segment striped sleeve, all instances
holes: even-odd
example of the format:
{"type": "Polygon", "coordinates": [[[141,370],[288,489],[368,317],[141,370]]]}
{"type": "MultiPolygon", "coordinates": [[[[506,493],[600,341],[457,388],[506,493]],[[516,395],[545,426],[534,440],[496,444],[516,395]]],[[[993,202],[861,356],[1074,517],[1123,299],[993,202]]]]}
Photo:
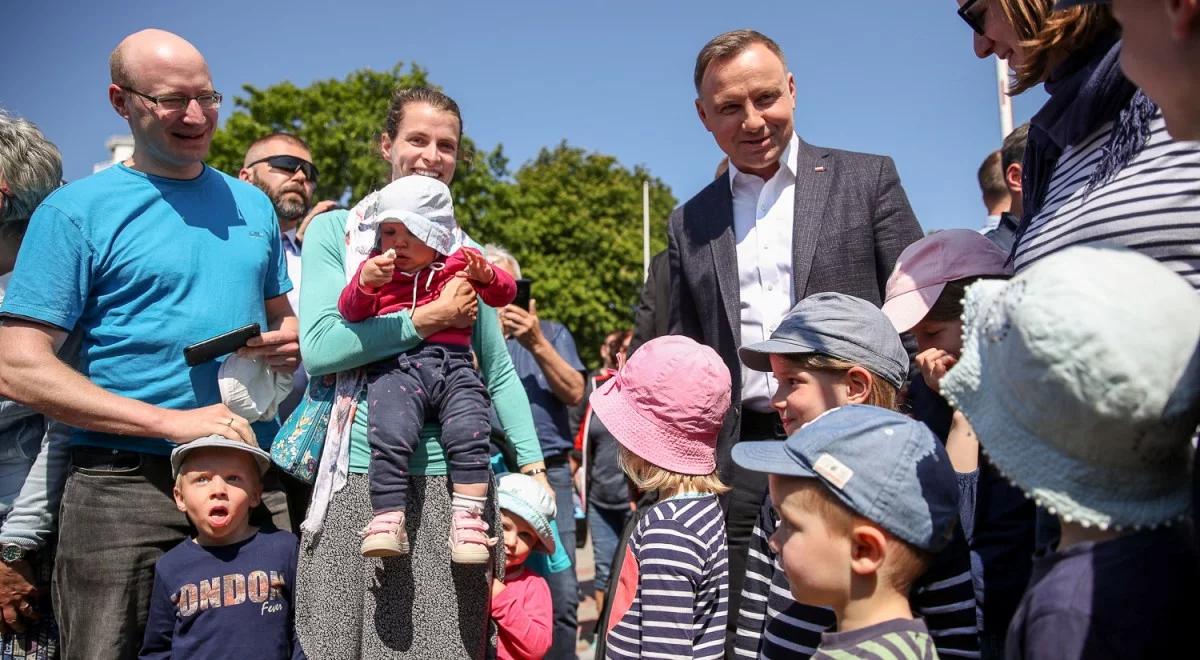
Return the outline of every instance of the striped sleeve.
{"type": "Polygon", "coordinates": [[[971,574],[969,550],[961,529],[957,528],[950,544],[935,556],[929,567],[913,586],[910,598],[914,614],[923,618],[940,656],[956,658],[980,658],[979,635],[974,585],[971,574]]]}
{"type": "Polygon", "coordinates": [[[734,652],[736,657],[758,658],[762,634],[766,621],[767,608],[774,572],[775,557],[769,546],[769,538],[775,527],[774,515],[768,498],[764,503],[753,531],[745,564],[745,573],[736,625],[734,652]]]}

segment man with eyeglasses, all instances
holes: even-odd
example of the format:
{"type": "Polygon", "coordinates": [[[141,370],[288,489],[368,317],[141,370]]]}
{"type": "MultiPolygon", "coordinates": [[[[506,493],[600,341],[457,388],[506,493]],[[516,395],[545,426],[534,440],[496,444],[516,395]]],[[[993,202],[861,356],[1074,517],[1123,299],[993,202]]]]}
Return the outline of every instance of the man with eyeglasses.
{"type": "MultiPolygon", "coordinates": [[[[262,358],[274,370],[293,371],[299,359],[297,322],[286,294],[291,290],[272,204],[259,189],[205,166],[221,100],[202,54],[181,37],[161,30],[145,30],[126,37],[111,54],[109,99],[115,111],[128,122],[134,138],[134,154],[124,162],[58,189],[34,211],[0,314],[0,393],[78,429],[70,438],[71,466],[63,497],[52,591],[64,658],[134,658],[141,646],[156,559],[189,536],[189,524],[175,507],[169,455],[174,446],[213,434],[266,447],[279,426],[275,421],[251,423],[222,404],[217,382],[218,360],[188,367],[182,348],[255,322],[263,332],[241,352],[262,358]],[[82,336],[78,372],[54,357],[70,332],[82,336]]],[[[290,528],[284,496],[276,481],[263,495],[278,527],[290,528]]],[[[270,513],[258,507],[258,523],[269,522],[270,513]]]]}

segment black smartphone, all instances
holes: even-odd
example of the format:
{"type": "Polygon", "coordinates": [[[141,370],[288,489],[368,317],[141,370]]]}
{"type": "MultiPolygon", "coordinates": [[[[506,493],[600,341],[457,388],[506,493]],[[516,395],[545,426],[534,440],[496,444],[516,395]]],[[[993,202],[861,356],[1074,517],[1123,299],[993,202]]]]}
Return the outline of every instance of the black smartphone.
{"type": "Polygon", "coordinates": [[[195,366],[233,352],[245,346],[248,340],[261,334],[261,329],[257,323],[252,323],[243,327],[202,341],[183,348],[186,365],[195,366]]]}
{"type": "Polygon", "coordinates": [[[516,295],[513,304],[528,311],[531,297],[531,292],[532,280],[525,278],[516,279],[516,295]]]}

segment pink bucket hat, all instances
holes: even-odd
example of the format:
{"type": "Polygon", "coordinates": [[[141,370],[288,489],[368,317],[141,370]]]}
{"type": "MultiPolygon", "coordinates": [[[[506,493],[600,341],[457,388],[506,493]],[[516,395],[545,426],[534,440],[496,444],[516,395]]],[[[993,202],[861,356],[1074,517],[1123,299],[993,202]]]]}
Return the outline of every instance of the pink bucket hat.
{"type": "Polygon", "coordinates": [[[988,238],[971,229],[949,229],[928,236],[908,246],[900,255],[887,284],[883,312],[901,334],[910,330],[924,318],[949,282],[970,277],[1012,276],[1012,268],[1006,265],[1008,255],[988,238]]]}
{"type": "Polygon", "coordinates": [[[717,438],[730,405],[732,377],[715,350],[682,336],[663,336],[645,343],[614,377],[593,392],[589,399],[592,409],[619,443],[643,459],[663,469],[686,475],[708,475],[716,469],[715,452],[717,438]]]}

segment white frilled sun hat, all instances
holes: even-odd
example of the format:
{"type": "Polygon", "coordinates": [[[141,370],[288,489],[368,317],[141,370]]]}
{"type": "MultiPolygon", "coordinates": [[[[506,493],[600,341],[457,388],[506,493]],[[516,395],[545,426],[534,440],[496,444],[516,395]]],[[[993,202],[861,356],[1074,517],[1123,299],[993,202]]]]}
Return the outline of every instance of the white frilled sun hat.
{"type": "Polygon", "coordinates": [[[365,223],[376,232],[380,224],[386,221],[401,221],[414,236],[442,255],[447,256],[459,249],[457,228],[450,189],[445,184],[434,178],[418,175],[411,175],[394,180],[378,192],[373,206],[366,214],[365,223]]]}

